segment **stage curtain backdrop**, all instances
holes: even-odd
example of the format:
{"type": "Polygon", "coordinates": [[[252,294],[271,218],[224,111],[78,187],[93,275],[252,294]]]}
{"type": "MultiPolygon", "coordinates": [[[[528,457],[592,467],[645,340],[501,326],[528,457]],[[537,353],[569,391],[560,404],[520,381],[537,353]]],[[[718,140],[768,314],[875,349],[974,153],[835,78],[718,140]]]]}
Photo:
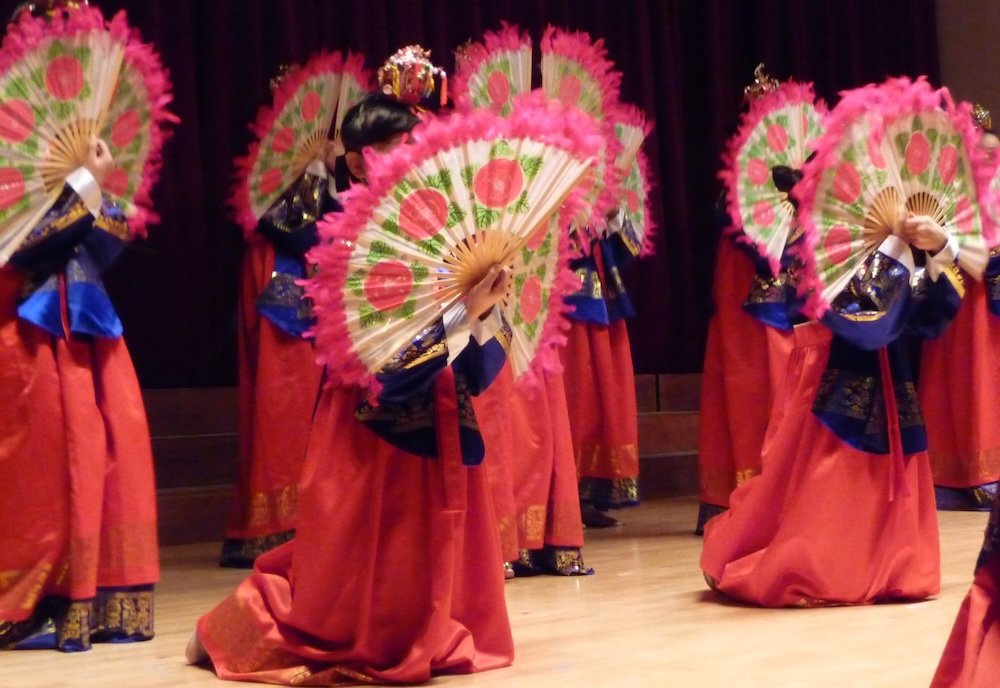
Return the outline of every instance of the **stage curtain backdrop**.
{"type": "Polygon", "coordinates": [[[491,0],[487,2],[359,0],[97,0],[104,11],[127,10],[133,24],[158,47],[172,74],[176,97],[174,110],[183,120],[166,149],[164,173],[154,196],[163,223],[151,228],[149,239],[133,246],[108,277],[144,387],[225,386],[235,384],[235,298],[242,239],[226,208],[234,157],[245,153],[249,139],[247,125],[268,94],[268,81],[281,64],[303,60],[320,48],[361,51],[374,69],[396,48],[416,41],[433,50],[435,61],[451,70],[453,48],[508,19],[539,36],[547,23],[586,31],[605,40],[610,56],[624,73],[622,96],[647,111],[657,126],[647,148],[659,187],[654,199],[659,232],[657,254],[631,269],[628,277],[640,314],[630,325],[637,373],[699,372],[711,299],[710,289],[716,236],[711,227],[711,209],[720,188],[715,178],[722,146],[737,122],[744,87],[758,61],[764,61],[775,77],[814,81],[820,95],[834,101],[838,91],[898,74],[938,76],[934,0],[491,0]]]}

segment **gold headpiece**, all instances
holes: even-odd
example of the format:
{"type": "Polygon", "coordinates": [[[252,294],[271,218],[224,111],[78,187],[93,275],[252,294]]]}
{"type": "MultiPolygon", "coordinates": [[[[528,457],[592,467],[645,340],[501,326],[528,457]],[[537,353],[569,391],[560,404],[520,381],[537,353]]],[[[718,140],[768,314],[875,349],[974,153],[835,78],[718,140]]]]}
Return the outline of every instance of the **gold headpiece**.
{"type": "Polygon", "coordinates": [[[290,64],[280,64],[278,70],[274,77],[271,78],[269,82],[270,89],[273,91],[277,89],[285,78],[296,68],[296,65],[290,64]]]}
{"type": "Polygon", "coordinates": [[[34,0],[25,4],[25,8],[36,16],[43,16],[52,17],[57,13],[64,10],[76,10],[90,5],[88,0],[34,0]]]}
{"type": "Polygon", "coordinates": [[[438,92],[440,105],[447,103],[447,76],[444,70],[433,65],[430,60],[430,52],[418,45],[411,45],[400,49],[388,59],[378,71],[378,79],[381,92],[410,105],[417,105],[438,92]]]}
{"type": "Polygon", "coordinates": [[[748,101],[758,98],[778,88],[779,82],[767,74],[764,70],[764,63],[759,63],[754,71],[754,82],[744,88],[744,98],[748,101]]]}
{"type": "Polygon", "coordinates": [[[992,129],[991,113],[987,108],[980,103],[974,103],[972,107],[972,116],[978,127],[984,130],[988,130],[992,129]]]}

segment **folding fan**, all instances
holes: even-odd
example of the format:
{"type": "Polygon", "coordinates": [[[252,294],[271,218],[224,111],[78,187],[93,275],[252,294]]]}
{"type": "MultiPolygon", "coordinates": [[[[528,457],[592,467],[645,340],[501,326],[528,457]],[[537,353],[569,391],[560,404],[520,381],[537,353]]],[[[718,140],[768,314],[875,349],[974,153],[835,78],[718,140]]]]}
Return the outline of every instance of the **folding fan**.
{"type": "Polygon", "coordinates": [[[549,97],[562,101],[565,105],[577,107],[595,119],[603,129],[605,142],[598,156],[593,175],[585,179],[590,213],[575,219],[574,224],[578,229],[590,224],[603,225],[605,216],[615,208],[621,174],[614,164],[621,146],[614,132],[610,116],[618,103],[621,74],[613,69],[613,64],[607,60],[603,40],[593,41],[586,33],[565,31],[549,25],[543,35],[540,46],[541,54],[542,88],[549,97]]]}
{"type": "Polygon", "coordinates": [[[532,47],[530,36],[515,26],[503,23],[499,32],[486,32],[481,43],[471,43],[456,53],[456,69],[453,79],[453,89],[456,105],[460,107],[488,107],[505,116],[511,112],[514,97],[529,92],[531,88],[532,47]]]}
{"type": "Polygon", "coordinates": [[[99,9],[85,6],[48,17],[35,17],[25,10],[10,24],[0,52],[0,262],[5,263],[62,192],[67,175],[83,165],[91,137],[105,137],[118,165],[104,185],[135,216],[136,232],[153,216],[148,207],[148,191],[154,180],[163,136],[159,126],[172,117],[164,109],[169,101],[167,77],[153,51],[130,30],[123,12],[107,23],[99,9]]]}
{"type": "Polygon", "coordinates": [[[341,382],[364,382],[465,295],[485,275],[490,265],[498,262],[513,269],[514,303],[505,307],[512,316],[515,373],[520,374],[553,345],[561,313],[561,294],[571,287],[572,276],[558,277],[566,262],[564,224],[551,219],[561,209],[575,213],[581,200],[577,182],[589,167],[601,141],[588,117],[551,101],[527,98],[505,119],[483,109],[457,113],[419,125],[412,133],[411,145],[400,146],[385,156],[369,156],[370,187],[355,187],[344,195],[344,212],[329,215],[318,225],[324,241],[308,255],[320,270],[307,286],[318,320],[315,332],[318,357],[341,382]]]}
{"type": "Polygon", "coordinates": [[[612,116],[615,135],[622,147],[615,163],[621,177],[619,206],[623,215],[621,221],[608,224],[608,234],[621,234],[627,248],[634,255],[649,255],[652,251],[653,224],[651,216],[649,195],[650,187],[647,158],[641,152],[641,148],[652,127],[642,112],[634,106],[625,104],[616,108],[612,116]]]}
{"type": "Polygon", "coordinates": [[[732,232],[739,233],[737,238],[753,245],[760,255],[767,260],[776,275],[780,269],[780,263],[795,217],[795,211],[787,192],[779,189],[772,174],[773,168],[780,166],[801,170],[823,130],[822,119],[827,109],[823,101],[816,101],[811,84],[786,82],[750,101],[749,108],[742,118],[737,132],[728,142],[724,156],[724,167],[718,176],[726,185],[732,232]]]}
{"type": "Polygon", "coordinates": [[[346,62],[340,53],[322,52],[312,57],[304,66],[294,68],[283,77],[274,90],[272,105],[261,108],[251,129],[257,137],[247,156],[236,161],[237,177],[230,202],[236,210],[236,218],[247,233],[254,231],[260,218],[304,173],[310,162],[322,158],[333,126],[339,127],[348,106],[360,99],[370,86],[371,78],[361,67],[361,58],[348,56],[346,62]]]}
{"type": "Polygon", "coordinates": [[[958,240],[960,265],[977,279],[981,276],[987,257],[982,208],[989,184],[990,167],[977,147],[979,137],[966,104],[956,107],[946,89],[934,90],[923,80],[896,79],[879,86],[868,86],[845,93],[828,118],[827,131],[818,142],[816,157],[804,166],[804,177],[792,193],[800,200],[799,218],[804,226],[806,240],[801,255],[807,269],[803,289],[810,291],[806,313],[819,318],[866,260],[892,232],[898,221],[901,207],[914,214],[930,216],[958,240]]]}

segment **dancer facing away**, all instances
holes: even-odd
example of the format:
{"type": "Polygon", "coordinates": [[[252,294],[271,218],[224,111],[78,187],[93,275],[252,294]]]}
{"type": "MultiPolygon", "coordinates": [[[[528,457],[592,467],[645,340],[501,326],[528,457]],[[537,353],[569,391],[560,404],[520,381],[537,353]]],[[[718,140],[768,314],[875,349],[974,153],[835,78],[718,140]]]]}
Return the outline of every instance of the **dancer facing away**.
{"type": "Polygon", "coordinates": [[[926,454],[927,445],[902,337],[904,328],[921,335],[936,335],[954,316],[960,304],[963,278],[957,266],[958,245],[930,217],[906,216],[863,265],[821,321],[795,326],[794,348],[769,421],[762,460],[767,469],[734,490],[729,511],[707,522],[701,564],[711,588],[735,599],[768,607],[868,603],[893,600],[920,600],[937,593],[940,586],[939,545],[933,486],[926,454]],[[927,251],[927,267],[916,288],[910,287],[915,268],[908,245],[927,251]],[[888,422],[883,392],[891,384],[899,413],[888,422]],[[897,433],[905,458],[898,466],[890,453],[891,433],[897,433]]]}
{"type": "MultiPolygon", "coordinates": [[[[317,243],[316,221],[326,213],[339,210],[333,173],[335,160],[332,142],[327,143],[324,158],[312,161],[301,178],[261,217],[256,231],[247,240],[241,271],[240,304],[238,312],[239,408],[239,473],[223,542],[220,565],[250,568],[256,557],[291,538],[294,533],[298,483],[304,459],[308,434],[322,373],[310,341],[304,337],[312,319],[301,287],[295,282],[307,276],[305,253],[317,243]]],[[[281,75],[272,82],[272,90],[280,85],[281,75]]]]}
{"type": "MultiPolygon", "coordinates": [[[[985,281],[971,281],[955,321],[940,338],[925,342],[922,352],[919,392],[927,423],[930,462],[935,485],[938,508],[948,510],[989,510],[994,501],[1000,474],[1000,404],[996,403],[995,390],[1000,388],[1000,293],[990,275],[1000,269],[1000,247],[993,247],[990,257],[990,266],[985,281]]],[[[990,155],[996,155],[1000,141],[992,131],[990,113],[981,106],[975,106],[973,113],[984,132],[979,146],[990,155]]]]}
{"type": "MultiPolygon", "coordinates": [[[[382,370],[379,407],[367,405],[363,389],[325,386],[316,408],[299,495],[299,513],[296,538],[258,558],[253,573],[235,592],[200,620],[187,652],[190,662],[210,660],[220,678],[304,685],[365,681],[416,683],[442,673],[466,673],[507,666],[513,659],[513,647],[505,604],[496,527],[486,477],[481,466],[462,465],[482,457],[464,457],[458,440],[457,413],[470,408],[468,394],[482,391],[503,364],[505,353],[495,334],[503,326],[496,305],[507,289],[508,273],[496,265],[458,307],[382,370]],[[433,459],[405,449],[428,444],[437,447],[433,459]],[[402,413],[419,423],[396,423],[402,413]]],[[[342,130],[349,166],[355,178],[365,179],[364,148],[386,153],[418,122],[407,105],[374,95],[348,111],[342,130]]]]}
{"type": "Polygon", "coordinates": [[[115,166],[104,140],[91,140],[85,164],[70,175],[60,196],[0,273],[0,394],[6,401],[0,420],[0,464],[6,467],[0,501],[0,649],[53,648],[65,651],[88,650],[93,642],[126,642],[150,639],[153,634],[153,585],[159,577],[153,468],[149,433],[138,382],[122,334],[122,327],[99,277],[118,256],[131,235],[122,210],[101,195],[100,185],[115,166]]]}

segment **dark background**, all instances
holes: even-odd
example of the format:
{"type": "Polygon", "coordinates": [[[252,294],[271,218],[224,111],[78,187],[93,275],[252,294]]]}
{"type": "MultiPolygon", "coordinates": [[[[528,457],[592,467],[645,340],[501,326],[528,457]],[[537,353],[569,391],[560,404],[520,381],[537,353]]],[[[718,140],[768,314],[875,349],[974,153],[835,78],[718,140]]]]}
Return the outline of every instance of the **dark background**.
{"type": "MultiPolygon", "coordinates": [[[[646,145],[658,186],[653,199],[659,229],[656,254],[630,270],[629,281],[641,314],[629,324],[637,373],[679,373],[700,371],[707,321],[711,311],[711,284],[716,236],[711,224],[711,210],[719,189],[715,177],[723,144],[738,122],[743,90],[757,62],[764,61],[773,76],[814,82],[818,94],[833,103],[838,91],[896,75],[928,75],[934,83],[940,78],[933,0],[494,0],[487,2],[356,0],[102,0],[95,2],[107,13],[126,8],[132,24],[158,48],[174,82],[174,112],[183,120],[166,146],[164,172],[153,197],[163,223],[151,228],[149,239],[133,246],[108,276],[109,287],[126,327],[126,335],[143,387],[205,387],[235,385],[235,305],[242,238],[225,205],[232,179],[232,158],[245,153],[249,140],[247,126],[268,94],[268,81],[282,63],[302,61],[319,48],[361,51],[372,70],[397,48],[415,41],[432,50],[435,63],[453,71],[452,49],[506,19],[530,30],[537,41],[547,22],[605,38],[609,56],[623,73],[622,96],[645,110],[657,127],[646,145]]],[[[8,17],[16,3],[5,2],[8,17]]]]}

